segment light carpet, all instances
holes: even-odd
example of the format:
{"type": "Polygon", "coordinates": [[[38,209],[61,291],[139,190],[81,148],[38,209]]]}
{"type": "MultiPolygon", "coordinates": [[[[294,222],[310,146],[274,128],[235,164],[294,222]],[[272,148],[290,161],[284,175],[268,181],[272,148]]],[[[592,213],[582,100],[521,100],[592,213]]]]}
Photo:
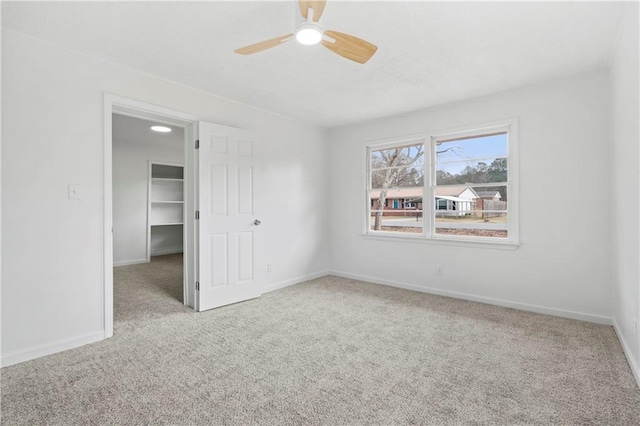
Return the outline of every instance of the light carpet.
{"type": "Polygon", "coordinates": [[[116,268],[115,337],[98,343],[2,369],[2,424],[54,425],[151,424],[299,425],[420,424],[572,424],[640,425],[640,393],[611,327],[502,308],[328,276],[267,294],[261,298],[198,314],[181,305],[180,261],[170,255],[149,264],[116,268]]]}

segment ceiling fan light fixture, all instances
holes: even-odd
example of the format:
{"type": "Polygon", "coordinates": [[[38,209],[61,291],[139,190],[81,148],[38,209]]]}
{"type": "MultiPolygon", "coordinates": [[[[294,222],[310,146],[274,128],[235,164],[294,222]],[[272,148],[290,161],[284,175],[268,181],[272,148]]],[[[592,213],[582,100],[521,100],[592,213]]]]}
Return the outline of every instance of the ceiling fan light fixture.
{"type": "Polygon", "coordinates": [[[304,45],[313,45],[319,43],[322,39],[322,31],[321,27],[317,24],[312,22],[302,22],[296,29],[296,40],[300,43],[304,45]]]}

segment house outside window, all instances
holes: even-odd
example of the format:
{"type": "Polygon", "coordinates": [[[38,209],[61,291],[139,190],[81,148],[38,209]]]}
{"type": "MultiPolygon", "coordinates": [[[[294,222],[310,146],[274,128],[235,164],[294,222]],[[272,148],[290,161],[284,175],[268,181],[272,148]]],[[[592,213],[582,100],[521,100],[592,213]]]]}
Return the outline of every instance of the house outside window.
{"type": "Polygon", "coordinates": [[[413,139],[368,146],[367,151],[368,166],[366,234],[371,235],[468,242],[499,243],[514,245],[519,244],[518,227],[517,160],[517,120],[509,120],[457,131],[428,135],[413,139]]]}

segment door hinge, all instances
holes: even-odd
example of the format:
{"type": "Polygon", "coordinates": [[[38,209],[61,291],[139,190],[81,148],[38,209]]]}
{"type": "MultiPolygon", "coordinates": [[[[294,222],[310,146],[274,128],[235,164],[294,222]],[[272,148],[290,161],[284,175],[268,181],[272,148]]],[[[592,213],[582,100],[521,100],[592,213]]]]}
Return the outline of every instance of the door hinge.
{"type": "Polygon", "coordinates": [[[199,149],[199,140],[196,140],[195,143],[195,149],[199,149]]]}
{"type": "Polygon", "coordinates": [[[196,291],[199,291],[200,289],[199,282],[196,281],[195,285],[196,291]]]}
{"type": "Polygon", "coordinates": [[[196,211],[195,214],[195,219],[198,220],[199,220],[199,211],[196,211]]]}

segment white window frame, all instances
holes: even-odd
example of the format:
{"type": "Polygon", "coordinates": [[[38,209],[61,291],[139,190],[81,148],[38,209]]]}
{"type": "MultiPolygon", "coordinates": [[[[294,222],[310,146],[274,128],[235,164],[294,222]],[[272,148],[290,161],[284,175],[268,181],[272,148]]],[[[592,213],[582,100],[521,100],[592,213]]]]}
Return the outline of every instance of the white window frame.
{"type": "Polygon", "coordinates": [[[364,237],[374,239],[435,243],[449,245],[481,246],[485,247],[515,249],[520,245],[519,226],[519,193],[518,174],[519,170],[518,147],[518,118],[510,118],[497,121],[459,127],[443,131],[426,132],[419,135],[369,143],[366,147],[366,208],[363,233],[364,237]],[[501,186],[506,186],[509,197],[507,232],[507,238],[450,235],[435,233],[435,177],[436,173],[435,156],[436,141],[444,139],[480,137],[484,135],[504,131],[507,135],[507,161],[508,167],[507,182],[501,186]],[[424,143],[424,181],[422,209],[423,213],[423,233],[405,233],[389,231],[371,231],[371,202],[370,198],[371,184],[371,152],[403,145],[415,144],[420,142],[424,143]]]}
{"type": "MultiPolygon", "coordinates": [[[[370,194],[373,188],[371,186],[371,173],[372,167],[371,156],[371,152],[401,146],[406,146],[422,144],[424,148],[423,168],[423,175],[426,183],[428,179],[426,172],[426,167],[430,158],[427,151],[428,145],[428,139],[422,135],[420,136],[394,139],[393,141],[387,141],[370,145],[366,147],[366,170],[365,185],[366,189],[365,193],[366,201],[365,221],[363,235],[368,236],[375,236],[392,237],[397,236],[398,232],[382,231],[375,231],[371,234],[371,212],[372,210],[370,194]]],[[[422,234],[408,234],[405,236],[400,237],[409,239],[422,238],[424,233],[424,229],[422,234]]],[[[423,222],[424,218],[425,205],[423,201],[423,222]]]]}

